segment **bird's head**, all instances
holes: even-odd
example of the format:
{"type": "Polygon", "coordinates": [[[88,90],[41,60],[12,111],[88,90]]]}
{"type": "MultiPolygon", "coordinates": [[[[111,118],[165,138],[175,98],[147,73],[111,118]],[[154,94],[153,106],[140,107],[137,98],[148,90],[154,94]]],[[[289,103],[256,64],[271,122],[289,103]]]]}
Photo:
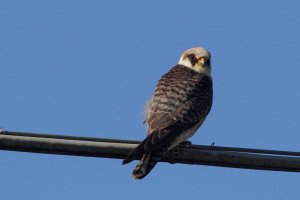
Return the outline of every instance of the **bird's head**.
{"type": "Polygon", "coordinates": [[[183,65],[199,73],[203,73],[209,76],[210,76],[211,72],[211,64],[210,59],[211,57],[210,52],[200,47],[196,47],[198,48],[192,48],[187,50],[182,54],[178,63],[178,64],[183,65]]]}

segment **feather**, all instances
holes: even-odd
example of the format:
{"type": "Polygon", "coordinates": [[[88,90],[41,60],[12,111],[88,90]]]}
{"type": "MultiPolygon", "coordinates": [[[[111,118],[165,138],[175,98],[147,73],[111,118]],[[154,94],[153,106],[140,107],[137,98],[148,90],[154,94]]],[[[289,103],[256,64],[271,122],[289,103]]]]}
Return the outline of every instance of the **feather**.
{"type": "Polygon", "coordinates": [[[126,164],[136,159],[140,159],[139,163],[133,171],[133,177],[136,179],[142,179],[150,172],[161,158],[162,155],[193,135],[202,124],[210,110],[212,105],[212,81],[210,76],[206,73],[200,73],[188,67],[179,64],[174,67],[160,79],[155,89],[153,98],[147,103],[145,115],[146,120],[145,121],[148,126],[148,136],[124,159],[123,164],[126,164]]]}

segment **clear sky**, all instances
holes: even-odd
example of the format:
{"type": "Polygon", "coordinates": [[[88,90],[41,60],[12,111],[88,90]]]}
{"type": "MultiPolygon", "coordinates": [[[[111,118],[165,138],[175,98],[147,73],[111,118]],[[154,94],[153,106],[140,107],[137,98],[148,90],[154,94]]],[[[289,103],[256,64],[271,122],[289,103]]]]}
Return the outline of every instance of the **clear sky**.
{"type": "MultiPolygon", "coordinates": [[[[143,140],[146,131],[143,125],[143,111],[146,100],[150,97],[159,78],[176,64],[182,52],[188,48],[202,46],[211,51],[214,86],[214,104],[208,118],[198,132],[191,140],[195,144],[209,145],[213,142],[220,146],[227,146],[287,150],[300,151],[300,15],[300,1],[162,1],[17,1],[1,0],[0,5],[0,70],[1,74],[0,95],[0,125],[9,130],[110,138],[143,140]]],[[[256,199],[300,199],[299,182],[300,174],[296,173],[261,171],[161,163],[143,181],[136,181],[131,178],[131,172],[137,162],[122,167],[120,160],[36,154],[0,151],[0,189],[1,199],[27,199],[34,200],[73,199],[164,199],[256,199]]]]}

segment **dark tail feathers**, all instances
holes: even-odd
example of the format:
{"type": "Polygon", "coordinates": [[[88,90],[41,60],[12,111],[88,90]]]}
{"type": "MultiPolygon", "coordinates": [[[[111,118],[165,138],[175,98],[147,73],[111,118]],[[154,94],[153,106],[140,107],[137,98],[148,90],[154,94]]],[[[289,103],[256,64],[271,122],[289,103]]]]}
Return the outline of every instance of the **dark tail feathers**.
{"type": "Polygon", "coordinates": [[[145,150],[145,146],[151,139],[151,137],[149,136],[131,152],[129,153],[122,163],[123,165],[129,163],[134,160],[140,160],[139,164],[136,166],[132,174],[135,179],[141,179],[145,177],[154,167],[158,161],[160,159],[156,156],[155,155],[156,153],[150,151],[145,150]]]}
{"type": "Polygon", "coordinates": [[[143,141],[143,142],[136,147],[133,151],[129,153],[123,161],[122,164],[124,164],[122,165],[127,164],[133,161],[134,160],[136,160],[141,159],[141,158],[145,152],[144,147],[145,142],[146,144],[146,140],[143,141]]]}
{"type": "Polygon", "coordinates": [[[147,153],[149,154],[144,154],[138,165],[134,169],[132,174],[134,179],[141,179],[145,177],[155,166],[157,163],[158,162],[151,157],[151,153],[147,153]]]}

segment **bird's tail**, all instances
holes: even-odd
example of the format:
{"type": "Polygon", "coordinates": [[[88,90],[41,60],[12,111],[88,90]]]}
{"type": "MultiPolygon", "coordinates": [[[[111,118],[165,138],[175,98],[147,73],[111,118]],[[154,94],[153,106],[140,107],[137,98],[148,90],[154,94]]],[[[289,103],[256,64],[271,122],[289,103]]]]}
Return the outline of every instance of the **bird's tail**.
{"type": "Polygon", "coordinates": [[[129,153],[123,161],[122,164],[127,164],[133,161],[134,160],[138,160],[142,158],[142,157],[145,153],[144,144],[145,146],[146,140],[143,141],[143,142],[136,147],[133,151],[129,153]]]}
{"type": "Polygon", "coordinates": [[[129,153],[122,163],[123,165],[129,163],[134,160],[140,160],[139,164],[134,169],[132,174],[135,179],[141,179],[143,178],[152,170],[159,160],[159,157],[158,157],[156,152],[154,151],[153,153],[153,149],[149,148],[149,141],[151,141],[152,137],[150,134],[146,139],[142,141],[142,143],[137,146],[133,151],[129,153]]]}
{"type": "Polygon", "coordinates": [[[132,174],[134,179],[141,179],[145,177],[155,166],[157,164],[157,160],[153,159],[153,156],[152,158],[151,153],[147,153],[149,154],[144,154],[139,163],[134,169],[132,174]]]}

